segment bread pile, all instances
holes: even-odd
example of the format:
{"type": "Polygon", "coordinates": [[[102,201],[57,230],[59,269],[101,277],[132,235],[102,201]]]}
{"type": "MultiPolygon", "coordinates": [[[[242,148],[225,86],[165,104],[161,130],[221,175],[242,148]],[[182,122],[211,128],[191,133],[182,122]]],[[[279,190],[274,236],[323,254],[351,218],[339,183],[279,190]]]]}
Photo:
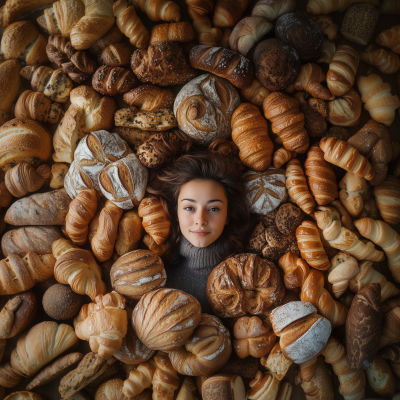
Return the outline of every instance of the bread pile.
{"type": "MultiPolygon", "coordinates": [[[[0,82],[0,256],[0,399],[43,399],[56,386],[62,399],[236,400],[332,399],[335,391],[328,363],[340,382],[340,394],[347,399],[395,395],[395,376],[400,377],[400,240],[397,226],[400,222],[399,144],[390,133],[400,102],[387,77],[400,71],[400,24],[376,34],[379,0],[349,1],[308,0],[304,11],[300,0],[229,0],[176,2],[168,0],[49,0],[31,1],[7,0],[0,10],[0,25],[5,29],[1,39],[0,82]],[[194,144],[233,157],[243,176],[249,208],[258,221],[245,244],[246,252],[229,256],[214,268],[208,279],[207,297],[214,314],[203,314],[198,300],[184,291],[168,288],[164,257],[172,224],[159,198],[147,193],[147,186],[154,173],[187,152],[194,144]],[[284,380],[291,365],[297,363],[294,380],[304,393],[284,380]],[[334,23],[336,10],[343,15],[341,27],[334,23]],[[20,19],[34,10],[38,18],[20,19]],[[391,274],[381,267],[385,261],[391,274]]],[[[400,15],[398,1],[381,0],[381,14],[400,15]]]]}

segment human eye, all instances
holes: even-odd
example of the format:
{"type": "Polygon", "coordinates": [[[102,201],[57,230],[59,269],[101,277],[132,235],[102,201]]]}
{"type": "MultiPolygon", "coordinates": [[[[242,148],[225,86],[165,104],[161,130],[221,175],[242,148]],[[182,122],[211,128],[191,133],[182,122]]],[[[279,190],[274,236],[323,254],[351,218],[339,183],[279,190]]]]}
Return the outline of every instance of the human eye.
{"type": "Polygon", "coordinates": [[[186,206],[185,205],[184,210],[188,211],[192,211],[195,209],[191,206],[186,206]]]}
{"type": "Polygon", "coordinates": [[[209,209],[211,210],[210,211],[214,212],[219,211],[219,208],[215,207],[213,207],[209,209]]]}

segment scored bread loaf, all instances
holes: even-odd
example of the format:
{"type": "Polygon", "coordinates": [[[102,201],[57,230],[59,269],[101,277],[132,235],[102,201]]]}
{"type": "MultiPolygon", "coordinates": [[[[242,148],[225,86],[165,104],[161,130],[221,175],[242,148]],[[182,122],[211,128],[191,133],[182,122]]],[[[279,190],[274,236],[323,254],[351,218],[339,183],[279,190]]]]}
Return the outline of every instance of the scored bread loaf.
{"type": "Polygon", "coordinates": [[[129,299],[139,300],[145,294],[151,291],[164,287],[166,283],[167,275],[162,261],[160,257],[148,250],[134,250],[120,257],[112,266],[110,272],[111,285],[115,291],[129,299]]]}
{"type": "Polygon", "coordinates": [[[97,69],[92,78],[92,85],[95,90],[101,94],[109,96],[114,96],[118,94],[122,94],[130,90],[137,82],[132,72],[124,68],[120,67],[115,67],[108,65],[103,65],[97,69]]]}
{"type": "Polygon", "coordinates": [[[137,304],[132,314],[132,325],[138,337],[146,347],[153,350],[170,351],[177,350],[186,343],[201,320],[201,307],[199,302],[192,296],[182,291],[175,289],[169,289],[165,288],[152,291],[144,295],[137,304]]]}
{"type": "Polygon", "coordinates": [[[65,189],[60,189],[45,193],[36,193],[28,197],[20,199],[12,204],[8,209],[4,218],[6,222],[12,225],[63,225],[66,217],[71,199],[66,192],[65,189]]]}
{"type": "Polygon", "coordinates": [[[323,317],[317,314],[317,310],[312,304],[300,301],[293,301],[276,308],[271,312],[270,317],[273,329],[276,335],[280,337],[280,346],[283,353],[287,358],[299,364],[308,361],[319,353],[325,346],[329,338],[331,331],[331,325],[329,321],[323,317]]]}
{"type": "Polygon", "coordinates": [[[129,64],[130,60],[130,56],[131,52],[128,46],[124,43],[118,43],[114,44],[111,44],[104,49],[97,57],[97,61],[100,65],[119,66],[124,66],[129,64]]]}
{"type": "Polygon", "coordinates": [[[189,60],[192,67],[210,72],[229,81],[236,87],[240,89],[244,89],[251,85],[254,77],[254,69],[252,64],[246,57],[227,49],[220,47],[214,47],[199,45],[192,48],[189,56],[189,60]]]}

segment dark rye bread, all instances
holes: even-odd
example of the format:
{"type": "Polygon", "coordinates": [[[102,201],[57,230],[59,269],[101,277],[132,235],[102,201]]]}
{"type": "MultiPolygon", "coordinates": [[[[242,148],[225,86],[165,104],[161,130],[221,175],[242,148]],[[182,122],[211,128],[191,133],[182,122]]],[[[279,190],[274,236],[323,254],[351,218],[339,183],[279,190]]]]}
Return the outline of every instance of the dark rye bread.
{"type": "Polygon", "coordinates": [[[279,209],[276,215],[275,222],[277,227],[282,234],[287,235],[295,234],[296,229],[300,225],[304,218],[304,214],[302,210],[297,206],[293,204],[289,203],[284,203],[279,209]]]}

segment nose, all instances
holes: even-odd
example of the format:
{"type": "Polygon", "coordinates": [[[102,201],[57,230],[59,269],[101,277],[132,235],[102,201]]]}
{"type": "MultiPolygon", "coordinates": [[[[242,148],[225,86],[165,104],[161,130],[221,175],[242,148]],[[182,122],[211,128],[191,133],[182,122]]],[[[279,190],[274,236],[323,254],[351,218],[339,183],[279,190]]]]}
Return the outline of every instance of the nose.
{"type": "Polygon", "coordinates": [[[196,225],[199,226],[206,226],[208,222],[207,217],[206,211],[200,208],[196,216],[196,225]]]}

